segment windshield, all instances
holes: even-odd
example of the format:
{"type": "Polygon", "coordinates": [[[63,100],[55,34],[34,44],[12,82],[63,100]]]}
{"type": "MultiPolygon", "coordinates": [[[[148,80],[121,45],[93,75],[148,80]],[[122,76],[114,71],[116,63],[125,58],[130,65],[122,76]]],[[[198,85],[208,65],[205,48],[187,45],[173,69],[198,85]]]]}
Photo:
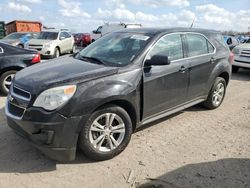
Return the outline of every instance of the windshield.
{"type": "Polygon", "coordinates": [[[53,40],[56,40],[58,36],[58,32],[41,32],[37,35],[36,39],[53,40]]]}
{"type": "Polygon", "coordinates": [[[88,57],[98,59],[103,62],[107,64],[109,64],[117,66],[124,66],[132,62],[139,54],[142,51],[149,41],[151,37],[142,34],[126,33],[112,33],[107,35],[106,35],[93,43],[86,48],[79,52],[79,56],[84,57],[88,57]]]}
{"type": "Polygon", "coordinates": [[[28,33],[13,33],[9,35],[4,38],[5,39],[19,39],[26,35],[28,33]]]}

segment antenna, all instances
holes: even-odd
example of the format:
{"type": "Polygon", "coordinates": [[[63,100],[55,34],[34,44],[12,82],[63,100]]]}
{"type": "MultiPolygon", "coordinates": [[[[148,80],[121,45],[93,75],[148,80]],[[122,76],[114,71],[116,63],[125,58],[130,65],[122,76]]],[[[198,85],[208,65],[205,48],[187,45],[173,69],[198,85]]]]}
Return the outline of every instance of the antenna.
{"type": "Polygon", "coordinates": [[[190,28],[193,28],[194,20],[195,22],[195,16],[190,26],[190,28]]]}

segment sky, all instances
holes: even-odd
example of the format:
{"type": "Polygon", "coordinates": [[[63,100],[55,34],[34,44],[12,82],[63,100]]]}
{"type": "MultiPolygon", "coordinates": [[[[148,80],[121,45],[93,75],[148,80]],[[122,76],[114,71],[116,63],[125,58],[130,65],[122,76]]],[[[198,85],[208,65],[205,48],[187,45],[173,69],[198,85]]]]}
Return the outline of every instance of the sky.
{"type": "Polygon", "coordinates": [[[67,29],[73,32],[89,32],[93,30],[107,22],[112,23],[139,23],[146,27],[189,27],[194,19],[194,27],[219,30],[250,31],[250,0],[0,0],[0,21],[4,21],[7,23],[14,20],[25,20],[40,21],[44,25],[48,27],[53,27],[67,29]]]}

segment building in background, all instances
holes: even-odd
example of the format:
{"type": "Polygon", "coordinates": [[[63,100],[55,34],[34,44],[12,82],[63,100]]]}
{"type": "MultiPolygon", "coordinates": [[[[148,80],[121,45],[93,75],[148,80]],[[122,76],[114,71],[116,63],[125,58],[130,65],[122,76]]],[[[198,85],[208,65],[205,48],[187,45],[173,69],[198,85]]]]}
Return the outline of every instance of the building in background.
{"type": "Polygon", "coordinates": [[[6,34],[9,34],[15,32],[40,32],[42,27],[42,23],[37,21],[28,21],[18,20],[14,20],[14,21],[7,23],[5,27],[6,27],[6,34]]]}

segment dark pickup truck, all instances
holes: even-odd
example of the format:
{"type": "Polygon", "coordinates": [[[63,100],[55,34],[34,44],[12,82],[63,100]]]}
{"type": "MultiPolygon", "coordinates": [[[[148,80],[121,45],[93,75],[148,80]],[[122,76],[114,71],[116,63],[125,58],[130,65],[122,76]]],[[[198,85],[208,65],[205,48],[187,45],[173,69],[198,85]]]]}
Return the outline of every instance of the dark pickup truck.
{"type": "Polygon", "coordinates": [[[226,88],[231,76],[231,64],[234,58],[219,32],[210,30],[177,28],[170,29],[130,29],[115,32],[104,36],[75,55],[32,66],[21,71],[14,78],[7,101],[6,112],[8,125],[18,133],[24,136],[50,157],[57,160],[74,160],[77,146],[89,157],[96,160],[104,160],[109,159],[117,155],[125,149],[129,142],[132,134],[138,126],[143,125],[197,104],[201,103],[209,109],[214,109],[220,106],[225,96],[226,88]]]}

